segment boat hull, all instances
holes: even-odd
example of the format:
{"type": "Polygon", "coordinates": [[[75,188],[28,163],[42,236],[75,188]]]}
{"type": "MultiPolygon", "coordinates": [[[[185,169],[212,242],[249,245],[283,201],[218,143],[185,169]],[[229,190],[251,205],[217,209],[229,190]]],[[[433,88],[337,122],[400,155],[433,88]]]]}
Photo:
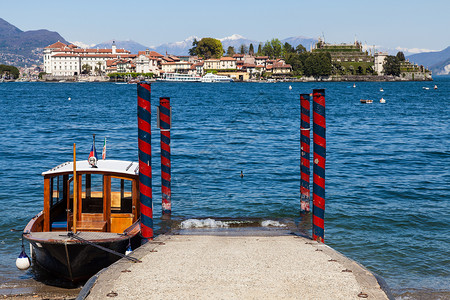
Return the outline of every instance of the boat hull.
{"type": "MultiPolygon", "coordinates": [[[[43,269],[59,278],[75,282],[86,280],[102,269],[107,267],[121,258],[119,255],[106,251],[88,243],[69,237],[66,232],[40,232],[42,233],[24,234],[24,238],[28,240],[32,246],[32,255],[36,263],[43,269]]],[[[130,242],[133,250],[140,246],[141,242],[140,236],[137,232],[131,235],[123,235],[108,233],[81,232],[77,234],[80,238],[98,246],[103,247],[124,255],[130,242]],[[107,236],[101,240],[102,234],[107,236]],[[94,235],[95,239],[89,238],[94,235]]]]}

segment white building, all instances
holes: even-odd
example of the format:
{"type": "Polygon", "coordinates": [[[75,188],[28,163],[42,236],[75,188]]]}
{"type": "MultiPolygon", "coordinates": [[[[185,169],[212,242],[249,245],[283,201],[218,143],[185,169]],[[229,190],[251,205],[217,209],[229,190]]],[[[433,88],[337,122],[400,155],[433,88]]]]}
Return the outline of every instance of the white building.
{"type": "Polygon", "coordinates": [[[384,69],[383,65],[385,60],[388,55],[388,53],[380,52],[378,52],[374,54],[374,70],[378,75],[382,75],[384,73],[384,69]]]}
{"type": "Polygon", "coordinates": [[[130,52],[123,49],[117,49],[114,43],[111,49],[81,49],[74,45],[67,45],[59,41],[47,47],[43,50],[44,70],[45,73],[55,76],[72,76],[80,75],[83,71],[83,65],[89,65],[92,73],[95,73],[95,69],[102,73],[106,72],[108,60],[121,59],[132,59],[136,57],[136,55],[131,55],[130,52]]]}
{"type": "Polygon", "coordinates": [[[140,51],[138,52],[138,56],[135,61],[136,67],[136,72],[139,73],[152,73],[158,76],[159,76],[160,72],[160,70],[159,66],[161,58],[164,57],[164,56],[154,51],[145,50],[147,51],[140,51]]]}

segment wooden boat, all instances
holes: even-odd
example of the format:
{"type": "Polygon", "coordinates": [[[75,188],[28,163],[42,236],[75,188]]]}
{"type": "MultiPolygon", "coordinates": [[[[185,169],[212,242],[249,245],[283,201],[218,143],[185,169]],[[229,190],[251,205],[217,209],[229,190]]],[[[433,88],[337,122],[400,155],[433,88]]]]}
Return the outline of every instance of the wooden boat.
{"type": "Polygon", "coordinates": [[[99,160],[94,167],[87,161],[76,161],[76,173],[73,169],[73,162],[67,162],[43,173],[44,179],[44,209],[28,223],[23,232],[23,237],[31,243],[32,256],[38,265],[56,276],[72,281],[81,281],[89,278],[103,268],[118,260],[124,255],[130,244],[135,248],[140,245],[139,202],[139,176],[138,163],[129,161],[109,160],[99,160]]]}
{"type": "Polygon", "coordinates": [[[367,99],[360,99],[360,102],[366,104],[374,103],[373,102],[373,100],[367,99]]]}

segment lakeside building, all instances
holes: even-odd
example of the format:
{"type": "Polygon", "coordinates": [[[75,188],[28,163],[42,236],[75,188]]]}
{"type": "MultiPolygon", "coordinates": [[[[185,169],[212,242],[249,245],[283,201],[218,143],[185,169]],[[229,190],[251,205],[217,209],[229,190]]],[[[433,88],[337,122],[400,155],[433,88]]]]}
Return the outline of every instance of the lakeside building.
{"type": "Polygon", "coordinates": [[[378,74],[384,74],[384,62],[386,58],[388,55],[388,53],[384,52],[376,52],[374,55],[374,71],[378,74]]]}
{"type": "Polygon", "coordinates": [[[44,48],[44,72],[51,77],[71,77],[76,78],[83,74],[85,76],[94,74],[103,75],[114,73],[126,73],[130,72],[143,73],[152,73],[159,77],[164,73],[173,73],[190,74],[202,76],[209,71],[215,71],[225,73],[237,80],[247,80],[257,75],[266,72],[276,75],[286,76],[292,71],[292,67],[280,59],[270,60],[268,56],[255,56],[247,54],[234,54],[232,58],[227,56],[216,59],[208,59],[204,60],[196,56],[185,56],[163,55],[151,50],[140,51],[136,55],[125,49],[117,49],[114,41],[110,49],[82,49],[72,44],[67,45],[59,41],[44,48]]]}
{"type": "Polygon", "coordinates": [[[318,42],[312,50],[313,53],[324,52],[330,53],[331,58],[332,62],[364,62],[373,63],[373,57],[369,56],[367,51],[363,51],[362,43],[356,41],[352,44],[348,44],[344,43],[340,44],[333,44],[325,43],[319,36],[318,42]]]}
{"type": "Polygon", "coordinates": [[[72,44],[67,45],[59,41],[44,48],[43,54],[44,66],[44,72],[45,72],[54,76],[76,76],[81,74],[86,70],[86,65],[92,70],[98,70],[99,73],[106,72],[108,64],[107,63],[108,60],[135,59],[137,55],[133,55],[129,51],[122,49],[118,49],[114,43],[110,49],[82,49],[72,44]]]}

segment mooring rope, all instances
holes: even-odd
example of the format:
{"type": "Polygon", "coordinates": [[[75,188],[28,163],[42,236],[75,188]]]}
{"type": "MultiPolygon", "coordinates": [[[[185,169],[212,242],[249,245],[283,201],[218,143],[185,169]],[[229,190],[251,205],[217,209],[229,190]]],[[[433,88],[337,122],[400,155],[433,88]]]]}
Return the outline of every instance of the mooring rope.
{"type": "Polygon", "coordinates": [[[86,243],[92,246],[102,250],[129,260],[138,263],[143,262],[138,259],[121,253],[102,246],[96,244],[82,238],[78,236],[72,232],[68,232],[67,235],[68,237],[76,239],[80,241],[81,242],[86,243]]]}

